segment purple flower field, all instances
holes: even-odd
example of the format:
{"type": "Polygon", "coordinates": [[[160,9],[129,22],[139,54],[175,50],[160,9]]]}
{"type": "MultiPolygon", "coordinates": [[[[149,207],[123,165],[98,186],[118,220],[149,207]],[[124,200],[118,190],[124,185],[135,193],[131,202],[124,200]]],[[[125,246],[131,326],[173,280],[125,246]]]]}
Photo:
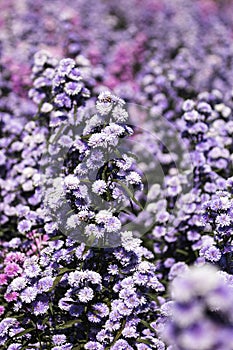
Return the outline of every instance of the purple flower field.
{"type": "Polygon", "coordinates": [[[0,0],[0,350],[151,350],[233,350],[233,15],[233,0],[31,0],[0,0]]]}

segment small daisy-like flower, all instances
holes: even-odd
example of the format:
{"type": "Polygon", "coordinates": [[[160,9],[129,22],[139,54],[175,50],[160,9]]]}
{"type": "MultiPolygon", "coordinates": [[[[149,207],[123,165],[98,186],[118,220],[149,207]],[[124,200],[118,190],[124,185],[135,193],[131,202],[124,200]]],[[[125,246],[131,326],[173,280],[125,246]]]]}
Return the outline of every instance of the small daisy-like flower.
{"type": "Polygon", "coordinates": [[[108,268],[108,271],[110,275],[117,275],[119,272],[118,266],[115,264],[110,264],[108,268]]]}
{"type": "Polygon", "coordinates": [[[112,96],[110,92],[106,91],[104,92],[103,92],[98,96],[98,100],[96,103],[96,108],[101,115],[105,115],[109,113],[110,113],[111,110],[113,106],[112,96]]]}
{"type": "Polygon", "coordinates": [[[94,224],[90,224],[85,227],[84,234],[87,236],[93,236],[97,238],[98,240],[98,238],[102,238],[104,235],[105,230],[97,225],[94,224]]]}
{"type": "Polygon", "coordinates": [[[77,227],[80,223],[80,221],[77,215],[75,213],[73,216],[72,214],[69,218],[68,216],[67,223],[67,227],[69,228],[73,228],[77,227]]]}
{"type": "Polygon", "coordinates": [[[221,214],[217,216],[216,219],[216,223],[220,225],[219,226],[223,227],[225,226],[229,226],[231,222],[232,219],[231,218],[228,214],[221,214]]]}
{"type": "Polygon", "coordinates": [[[92,313],[88,313],[88,320],[93,323],[97,323],[101,322],[101,318],[99,317],[98,316],[98,315],[92,313]]]}
{"type": "Polygon", "coordinates": [[[157,226],[153,229],[152,234],[153,236],[158,239],[164,236],[165,236],[166,232],[166,228],[162,226],[157,226]]]}
{"type": "Polygon", "coordinates": [[[69,97],[64,93],[61,93],[57,95],[56,96],[54,101],[58,108],[61,107],[59,108],[63,108],[65,107],[69,109],[71,108],[71,101],[69,97]]]}
{"type": "Polygon", "coordinates": [[[164,223],[168,221],[169,219],[169,213],[166,211],[162,211],[158,212],[156,216],[156,220],[161,223],[164,223]]]}
{"type": "Polygon", "coordinates": [[[221,257],[221,251],[217,248],[213,246],[209,247],[206,251],[205,249],[204,256],[205,258],[210,261],[213,262],[219,261],[221,257]]]}
{"type": "Polygon", "coordinates": [[[58,71],[59,75],[63,76],[68,75],[71,71],[73,67],[74,69],[75,63],[75,61],[74,60],[69,58],[64,58],[66,59],[62,59],[59,64],[58,71]]]}
{"type": "Polygon", "coordinates": [[[91,147],[95,148],[98,147],[102,147],[106,145],[106,135],[103,133],[96,133],[92,135],[91,136],[88,141],[88,145],[91,147]]]}
{"type": "Polygon", "coordinates": [[[92,187],[92,191],[97,194],[100,195],[107,191],[107,185],[105,181],[103,180],[97,180],[93,183],[92,187]]]}
{"type": "Polygon", "coordinates": [[[89,341],[87,344],[85,344],[84,348],[87,350],[104,350],[104,346],[102,345],[98,342],[93,341],[89,341]]]}
{"type": "Polygon", "coordinates": [[[86,221],[94,217],[94,215],[91,211],[85,210],[79,210],[81,211],[77,214],[78,220],[82,221],[86,221]]]}
{"type": "Polygon", "coordinates": [[[37,292],[36,288],[32,287],[28,287],[23,291],[22,292],[20,296],[21,300],[26,303],[31,303],[34,299],[35,301],[36,295],[37,297],[37,292]]]}
{"type": "Polygon", "coordinates": [[[83,83],[79,82],[69,82],[65,84],[64,90],[69,96],[73,96],[76,95],[80,93],[83,87],[83,83]]]}
{"type": "Polygon", "coordinates": [[[55,345],[61,345],[65,343],[66,341],[66,335],[62,334],[57,334],[52,337],[53,343],[55,345]]]}
{"type": "Polygon", "coordinates": [[[72,174],[67,175],[64,179],[64,183],[66,188],[70,190],[71,188],[71,190],[75,190],[75,189],[79,188],[80,181],[79,181],[78,177],[72,174]]]}
{"type": "Polygon", "coordinates": [[[84,303],[86,303],[91,300],[93,299],[94,295],[94,293],[92,289],[88,287],[85,287],[79,291],[78,296],[80,301],[84,303]]]}
{"type": "Polygon", "coordinates": [[[0,274],[0,286],[3,285],[7,285],[7,283],[8,279],[6,274],[0,274]]]}
{"type": "Polygon", "coordinates": [[[103,129],[103,133],[106,135],[107,141],[111,135],[113,137],[115,138],[116,136],[118,137],[124,133],[125,131],[123,127],[114,123],[111,123],[103,129]]]}
{"type": "Polygon", "coordinates": [[[105,225],[107,232],[115,232],[120,230],[121,228],[121,222],[117,217],[111,216],[113,217],[108,218],[106,222],[105,221],[105,225]]]}
{"type": "Polygon", "coordinates": [[[139,247],[141,243],[140,239],[134,238],[132,232],[130,231],[126,231],[121,233],[121,239],[122,245],[126,251],[134,251],[139,247]]]}
{"type": "Polygon", "coordinates": [[[112,114],[113,117],[116,122],[125,122],[128,118],[128,112],[120,106],[119,105],[117,106],[113,109],[112,114]]]}
{"type": "Polygon", "coordinates": [[[42,301],[38,301],[36,302],[35,303],[33,308],[34,312],[34,313],[36,316],[45,314],[49,308],[49,303],[47,302],[42,301]]]}
{"type": "Polygon", "coordinates": [[[77,187],[73,193],[74,194],[76,198],[84,198],[86,197],[88,193],[88,189],[86,185],[79,185],[81,186],[77,187]]]}
{"type": "Polygon", "coordinates": [[[140,184],[141,182],[141,177],[137,172],[133,171],[131,171],[130,174],[129,173],[126,177],[126,181],[131,184],[140,184]]]}
{"type": "Polygon", "coordinates": [[[107,305],[103,303],[98,303],[94,305],[93,308],[97,313],[98,311],[98,314],[100,317],[104,317],[108,316],[109,312],[109,309],[107,305]]]}
{"type": "Polygon", "coordinates": [[[101,210],[96,214],[95,219],[95,220],[98,224],[102,224],[102,223],[106,224],[109,219],[112,218],[112,213],[106,210],[101,210]]]}
{"type": "Polygon", "coordinates": [[[8,293],[5,293],[4,295],[4,299],[9,302],[17,300],[19,294],[16,292],[12,292],[8,293]]]}
{"type": "Polygon", "coordinates": [[[136,327],[130,326],[132,327],[128,326],[130,327],[125,327],[122,332],[122,335],[126,338],[137,338],[139,334],[136,331],[136,327]]]}
{"type": "Polygon", "coordinates": [[[118,167],[123,170],[128,170],[132,165],[134,161],[134,159],[133,158],[128,156],[125,154],[123,154],[122,157],[122,159],[116,161],[116,163],[117,167],[118,167]]]}
{"type": "Polygon", "coordinates": [[[13,277],[22,272],[22,270],[20,266],[18,264],[14,263],[11,263],[7,265],[4,269],[5,274],[10,277],[13,277]]]}
{"type": "Polygon", "coordinates": [[[192,100],[188,99],[186,100],[185,100],[182,106],[183,111],[188,112],[186,111],[191,111],[194,107],[195,106],[195,102],[192,100]]]}
{"type": "Polygon", "coordinates": [[[83,79],[82,78],[80,70],[76,67],[74,68],[72,68],[70,72],[67,75],[69,78],[75,81],[79,81],[83,79]]]}
{"type": "Polygon", "coordinates": [[[25,277],[17,277],[11,282],[10,287],[10,289],[14,291],[18,291],[24,289],[26,287],[27,281],[25,277]]]}
{"type": "Polygon", "coordinates": [[[70,272],[68,277],[68,281],[71,286],[77,286],[75,287],[79,286],[79,284],[83,282],[87,277],[87,275],[85,271],[76,271],[74,272],[70,272]]]}
{"type": "Polygon", "coordinates": [[[33,263],[29,265],[25,265],[24,268],[25,275],[28,277],[35,277],[39,275],[37,274],[39,274],[41,270],[38,264],[34,263],[33,263]]]}
{"type": "Polygon", "coordinates": [[[23,221],[20,221],[18,225],[18,229],[20,233],[26,233],[26,232],[30,231],[31,227],[32,227],[32,223],[30,221],[26,220],[21,220],[23,221]]]}
{"type": "Polygon", "coordinates": [[[42,292],[47,292],[52,288],[54,280],[54,278],[50,277],[49,275],[48,277],[44,277],[39,280],[37,286],[38,290],[42,292]]]}

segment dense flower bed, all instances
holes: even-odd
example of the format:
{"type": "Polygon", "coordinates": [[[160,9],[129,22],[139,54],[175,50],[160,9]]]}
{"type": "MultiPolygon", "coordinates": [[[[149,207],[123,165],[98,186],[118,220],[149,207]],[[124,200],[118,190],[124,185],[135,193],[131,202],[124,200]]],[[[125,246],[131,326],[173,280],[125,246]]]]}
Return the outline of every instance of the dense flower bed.
{"type": "Polygon", "coordinates": [[[233,59],[233,1],[195,0],[129,0],[91,1],[79,0],[62,1],[2,0],[0,6],[0,245],[0,348],[4,350],[69,350],[73,349],[112,350],[233,350],[233,59]]]}

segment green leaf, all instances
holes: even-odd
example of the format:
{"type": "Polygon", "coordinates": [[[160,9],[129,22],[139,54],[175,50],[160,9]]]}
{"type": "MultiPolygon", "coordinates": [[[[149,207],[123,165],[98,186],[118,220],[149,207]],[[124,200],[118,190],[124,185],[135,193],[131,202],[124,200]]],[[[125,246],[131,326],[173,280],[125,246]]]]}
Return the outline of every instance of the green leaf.
{"type": "Polygon", "coordinates": [[[118,180],[114,180],[114,182],[116,182],[120,184],[125,190],[133,201],[139,206],[141,210],[144,210],[143,206],[141,204],[134,196],[134,195],[127,186],[128,185],[126,185],[120,181],[118,180]]]}
{"type": "Polygon", "coordinates": [[[149,323],[144,320],[141,320],[140,323],[141,323],[155,333],[155,329],[152,327],[151,327],[149,323]]]}
{"type": "Polygon", "coordinates": [[[137,338],[137,342],[139,343],[143,343],[149,345],[151,345],[151,342],[149,340],[137,338]]]}
{"type": "Polygon", "coordinates": [[[49,239],[49,241],[59,240],[60,239],[64,238],[64,236],[60,235],[56,235],[58,236],[55,236],[49,239]]]}
{"type": "Polygon", "coordinates": [[[75,319],[77,320],[72,320],[67,322],[64,324],[60,325],[55,328],[59,329],[63,329],[71,327],[77,323],[79,323],[83,321],[79,319],[75,319]]]}
{"type": "Polygon", "coordinates": [[[33,327],[31,328],[29,328],[25,330],[14,335],[13,338],[17,338],[22,336],[26,334],[31,332],[32,331],[36,329],[33,327]]]}

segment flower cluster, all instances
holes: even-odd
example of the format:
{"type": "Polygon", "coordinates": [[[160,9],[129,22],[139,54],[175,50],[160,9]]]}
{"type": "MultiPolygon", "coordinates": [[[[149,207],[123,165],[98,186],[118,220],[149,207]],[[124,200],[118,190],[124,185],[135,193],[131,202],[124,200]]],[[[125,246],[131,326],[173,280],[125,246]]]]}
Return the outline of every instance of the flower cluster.
{"type": "MultiPolygon", "coordinates": [[[[110,344],[115,344],[110,348],[115,349],[120,342],[132,348],[137,338],[141,337],[142,341],[150,338],[146,326],[139,320],[143,319],[150,323],[153,311],[158,309],[159,305],[155,298],[164,291],[164,287],[159,280],[155,270],[155,265],[148,261],[152,258],[152,253],[142,247],[139,239],[134,239],[131,232],[122,232],[122,247],[102,250],[94,248],[87,249],[84,244],[78,244],[68,238],[66,242],[59,240],[49,242],[47,247],[42,250],[40,258],[34,256],[22,259],[22,267],[20,277],[16,271],[13,280],[8,285],[6,295],[15,316],[22,315],[20,326],[16,318],[12,318],[12,322],[9,326],[2,323],[1,345],[8,344],[15,339],[22,347],[26,342],[35,347],[38,333],[41,345],[45,347],[47,338],[63,342],[69,348],[70,344],[77,344],[82,343],[86,349],[98,348],[103,349],[110,344]],[[100,263],[104,258],[105,264],[100,263]],[[30,312],[30,318],[26,315],[30,312]],[[10,327],[10,334],[7,333],[10,327]]],[[[13,258],[12,254],[5,259],[13,258]]],[[[154,342],[159,341],[153,338],[154,342]]]]}
{"type": "Polygon", "coordinates": [[[201,0],[108,0],[56,0],[52,1],[38,0],[0,0],[0,9],[0,286],[0,347],[4,350],[82,350],[233,350],[232,304],[233,300],[232,277],[233,270],[232,247],[233,212],[233,49],[232,40],[233,26],[231,16],[233,5],[231,1],[201,0]]]}
{"type": "Polygon", "coordinates": [[[48,211],[56,222],[63,233],[77,239],[86,240],[90,243],[102,242],[101,245],[118,244],[122,223],[120,219],[121,214],[132,208],[139,211],[141,206],[139,199],[143,186],[141,174],[137,169],[135,158],[127,152],[127,145],[123,142],[125,138],[130,137],[134,132],[133,128],[127,123],[128,113],[124,107],[124,101],[108,92],[103,92],[98,97],[96,104],[97,113],[90,117],[85,111],[82,120],[78,120],[76,127],[78,129],[67,128],[66,135],[61,135],[57,140],[58,146],[55,150],[53,146],[54,139],[52,135],[48,158],[43,160],[47,163],[46,171],[49,177],[45,180],[48,190],[45,195],[48,211]],[[61,171],[55,173],[52,186],[50,188],[50,179],[51,173],[48,169],[56,167],[61,171]],[[57,164],[58,154],[64,158],[60,168],[57,164]],[[77,129],[79,134],[75,134],[77,129]]]}
{"type": "Polygon", "coordinates": [[[172,345],[171,349],[183,350],[185,349],[196,350],[231,349],[233,345],[232,332],[233,323],[232,322],[232,300],[233,296],[232,281],[232,276],[216,270],[211,266],[206,265],[205,267],[196,267],[188,270],[183,274],[181,274],[173,280],[170,287],[172,300],[164,304],[161,308],[162,317],[164,317],[159,326],[161,332],[168,343],[172,345]]]}

